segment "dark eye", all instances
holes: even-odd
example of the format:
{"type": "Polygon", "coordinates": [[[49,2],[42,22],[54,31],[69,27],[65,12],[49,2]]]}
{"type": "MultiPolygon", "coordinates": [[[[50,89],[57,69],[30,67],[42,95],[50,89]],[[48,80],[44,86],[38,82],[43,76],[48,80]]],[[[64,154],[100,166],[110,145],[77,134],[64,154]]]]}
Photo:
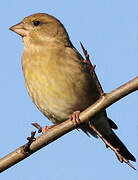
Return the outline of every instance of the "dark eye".
{"type": "Polygon", "coordinates": [[[33,21],[34,26],[39,26],[40,25],[40,21],[36,20],[37,21],[33,21]]]}

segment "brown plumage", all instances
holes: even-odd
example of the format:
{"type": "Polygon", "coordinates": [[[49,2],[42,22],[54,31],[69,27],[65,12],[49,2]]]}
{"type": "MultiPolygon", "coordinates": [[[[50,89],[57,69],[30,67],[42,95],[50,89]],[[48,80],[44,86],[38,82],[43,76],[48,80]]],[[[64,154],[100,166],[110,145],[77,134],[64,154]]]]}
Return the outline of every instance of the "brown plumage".
{"type": "MultiPolygon", "coordinates": [[[[22,64],[25,80],[26,86],[29,94],[35,104],[42,113],[51,120],[54,124],[59,123],[68,119],[73,112],[78,110],[82,111],[95,102],[99,98],[99,94],[95,82],[92,77],[90,71],[88,67],[83,61],[82,57],[72,44],[66,31],[63,25],[54,17],[47,14],[42,13],[38,13],[25,18],[22,22],[12,27],[11,26],[11,30],[17,33],[23,37],[24,46],[24,50],[22,60],[22,64]]],[[[116,148],[118,148],[121,155],[128,160],[136,161],[134,157],[127,149],[124,145],[115,134],[111,128],[117,129],[117,127],[107,116],[105,110],[94,117],[91,121],[95,126],[100,133],[116,148]]],[[[85,133],[89,133],[94,136],[97,136],[89,126],[89,124],[84,124],[80,127],[85,133]]]]}

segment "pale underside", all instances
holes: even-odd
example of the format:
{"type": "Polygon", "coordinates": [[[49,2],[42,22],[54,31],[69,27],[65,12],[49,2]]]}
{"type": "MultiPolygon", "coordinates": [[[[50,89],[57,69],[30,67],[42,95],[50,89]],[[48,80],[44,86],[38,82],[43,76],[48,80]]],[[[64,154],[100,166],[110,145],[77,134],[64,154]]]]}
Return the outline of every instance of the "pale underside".
{"type": "Polygon", "coordinates": [[[74,111],[78,110],[82,111],[83,110],[90,105],[96,100],[98,99],[98,92],[96,91],[95,84],[91,77],[90,72],[84,63],[82,63],[82,59],[77,59],[82,57],[76,53],[76,50],[68,47],[61,50],[54,48],[50,50],[46,48],[43,52],[40,57],[36,51],[32,51],[32,55],[30,52],[24,51],[22,64],[23,63],[24,74],[25,78],[26,86],[28,90],[29,94],[34,102],[42,113],[55,123],[59,121],[60,122],[66,120],[74,111]],[[31,58],[33,54],[34,59],[31,58]],[[48,77],[50,73],[50,78],[48,77]]]}

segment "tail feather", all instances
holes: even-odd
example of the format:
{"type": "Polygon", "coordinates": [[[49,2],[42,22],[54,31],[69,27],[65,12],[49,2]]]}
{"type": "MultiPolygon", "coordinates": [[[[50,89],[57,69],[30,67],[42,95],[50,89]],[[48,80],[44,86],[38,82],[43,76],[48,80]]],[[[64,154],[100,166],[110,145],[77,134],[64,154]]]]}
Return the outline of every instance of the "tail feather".
{"type": "MultiPolygon", "coordinates": [[[[105,112],[100,114],[99,114],[92,119],[90,123],[94,125],[95,127],[100,133],[114,148],[118,149],[118,151],[125,159],[133,161],[136,161],[135,157],[130,153],[126,147],[117,136],[113,131],[111,128],[117,129],[117,127],[114,122],[110,120],[105,114],[105,112]]],[[[89,125],[90,124],[83,124],[83,126],[81,128],[87,135],[90,134],[95,137],[97,137],[97,135],[94,131],[89,125]]]]}
{"type": "Polygon", "coordinates": [[[104,138],[114,147],[118,149],[118,151],[125,159],[133,161],[136,161],[135,157],[130,153],[126,147],[117,136],[113,131],[112,134],[108,135],[105,135],[104,138]]]}
{"type": "Polygon", "coordinates": [[[110,119],[107,117],[108,122],[111,128],[116,130],[117,129],[118,129],[117,125],[110,119]]]}
{"type": "Polygon", "coordinates": [[[92,128],[90,128],[88,123],[87,123],[80,125],[81,130],[89,137],[91,136],[89,135],[95,136],[93,137],[98,138],[98,135],[94,132],[92,128]]]}

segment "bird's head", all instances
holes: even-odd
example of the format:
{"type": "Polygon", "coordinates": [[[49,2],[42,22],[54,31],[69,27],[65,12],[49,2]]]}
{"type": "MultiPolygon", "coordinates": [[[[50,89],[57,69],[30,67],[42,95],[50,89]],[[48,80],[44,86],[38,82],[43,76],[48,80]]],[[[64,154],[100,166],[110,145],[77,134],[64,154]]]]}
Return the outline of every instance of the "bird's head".
{"type": "Polygon", "coordinates": [[[23,19],[20,23],[13,26],[9,29],[11,30],[22,36],[24,40],[25,39],[28,38],[33,41],[37,41],[41,42],[46,41],[58,41],[65,42],[69,40],[68,34],[67,33],[64,27],[60,21],[54,17],[50,15],[43,13],[36,13],[38,14],[34,14],[23,19]]]}

